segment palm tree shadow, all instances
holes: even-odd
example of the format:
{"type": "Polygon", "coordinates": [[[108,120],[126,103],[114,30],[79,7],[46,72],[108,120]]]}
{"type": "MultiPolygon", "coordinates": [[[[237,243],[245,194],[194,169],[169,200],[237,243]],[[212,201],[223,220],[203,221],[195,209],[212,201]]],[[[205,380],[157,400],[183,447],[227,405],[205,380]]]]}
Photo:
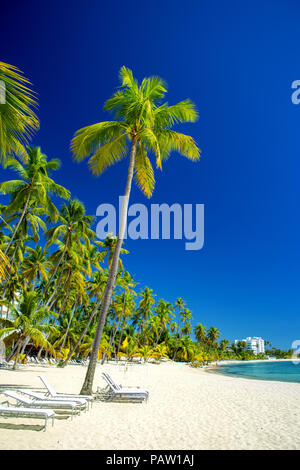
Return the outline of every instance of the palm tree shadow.
{"type": "Polygon", "coordinates": [[[0,384],[0,392],[1,394],[1,390],[6,390],[13,389],[11,390],[24,389],[32,388],[28,385],[10,384],[0,384]]]}
{"type": "Polygon", "coordinates": [[[40,431],[44,429],[44,425],[36,425],[20,424],[4,423],[0,423],[0,429],[17,430],[23,430],[40,431]]]}

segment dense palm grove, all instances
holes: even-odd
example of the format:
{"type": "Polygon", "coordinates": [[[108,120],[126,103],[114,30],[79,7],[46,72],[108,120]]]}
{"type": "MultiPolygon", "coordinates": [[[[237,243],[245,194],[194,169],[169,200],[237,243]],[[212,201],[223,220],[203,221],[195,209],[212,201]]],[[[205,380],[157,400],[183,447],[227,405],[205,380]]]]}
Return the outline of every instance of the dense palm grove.
{"type": "MultiPolygon", "coordinates": [[[[109,234],[104,242],[97,240],[94,230],[94,218],[86,213],[83,203],[73,198],[68,189],[55,182],[55,172],[60,168],[60,161],[46,156],[39,147],[29,146],[29,140],[38,127],[38,120],[32,109],[36,104],[34,94],[27,86],[28,82],[16,68],[0,62],[0,80],[6,84],[6,105],[0,105],[0,161],[2,165],[0,191],[6,204],[1,204],[0,233],[0,267],[1,289],[0,293],[1,325],[0,335],[4,339],[7,360],[14,360],[14,368],[19,361],[26,362],[26,355],[35,355],[39,358],[54,359],[58,365],[64,367],[73,358],[88,358],[91,354],[112,265],[117,259],[117,269],[108,310],[103,317],[105,321],[97,354],[100,361],[124,357],[128,360],[158,361],[164,358],[191,363],[196,366],[211,361],[227,358],[253,359],[249,352],[245,352],[242,345],[235,345],[224,339],[219,342],[220,332],[216,327],[205,328],[201,323],[193,327],[192,313],[181,297],[172,302],[157,297],[150,287],[140,285],[126,269],[126,257],[131,256],[117,237],[109,234]],[[6,174],[13,175],[15,179],[6,179],[6,174]]],[[[172,146],[188,158],[198,159],[198,151],[191,138],[160,128],[159,152],[149,126],[130,134],[137,148],[136,178],[145,195],[150,195],[154,185],[152,169],[146,153],[147,146],[155,146],[158,167],[172,146]]],[[[111,164],[116,157],[116,152],[101,141],[114,132],[115,145],[120,146],[120,137],[125,140],[129,135],[127,119],[126,125],[106,123],[81,130],[72,142],[79,160],[89,151],[96,132],[103,145],[90,162],[96,173],[100,173],[99,157],[111,156],[111,164]]],[[[143,82],[140,90],[127,69],[123,69],[123,82],[129,90],[127,100],[140,95],[147,96],[162,93],[163,87],[159,81],[143,82]]],[[[169,120],[193,121],[195,114],[190,102],[184,101],[173,107],[169,117],[164,106],[156,114],[161,126],[169,120]]],[[[110,107],[116,106],[125,113],[124,95],[120,95],[123,101],[118,102],[116,95],[109,103],[110,107]]]]}

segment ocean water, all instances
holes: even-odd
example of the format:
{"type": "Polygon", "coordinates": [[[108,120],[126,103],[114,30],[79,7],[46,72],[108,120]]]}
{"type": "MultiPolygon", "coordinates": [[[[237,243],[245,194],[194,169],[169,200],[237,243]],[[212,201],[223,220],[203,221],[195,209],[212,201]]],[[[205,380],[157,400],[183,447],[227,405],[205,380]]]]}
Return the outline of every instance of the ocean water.
{"type": "Polygon", "coordinates": [[[288,382],[293,382],[300,383],[300,360],[298,363],[291,361],[279,361],[257,362],[249,362],[234,364],[226,364],[215,370],[216,373],[224,374],[232,376],[255,379],[288,382]]]}

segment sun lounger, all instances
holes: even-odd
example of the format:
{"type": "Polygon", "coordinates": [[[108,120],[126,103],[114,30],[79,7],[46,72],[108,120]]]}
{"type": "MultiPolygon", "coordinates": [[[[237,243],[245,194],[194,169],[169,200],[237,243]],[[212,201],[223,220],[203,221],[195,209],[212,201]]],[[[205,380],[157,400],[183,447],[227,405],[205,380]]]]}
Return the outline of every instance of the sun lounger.
{"type": "Polygon", "coordinates": [[[111,393],[111,399],[118,398],[127,398],[137,399],[141,401],[145,400],[147,401],[149,397],[149,393],[147,390],[143,389],[130,387],[124,388],[114,382],[108,374],[104,373],[102,373],[102,375],[104,379],[107,383],[111,393]]]}
{"type": "MultiPolygon", "coordinates": [[[[14,391],[8,390],[1,392],[5,395],[17,401],[17,406],[23,406],[37,408],[63,409],[67,409],[71,411],[71,420],[78,409],[75,402],[66,401],[60,400],[62,401],[50,400],[48,401],[28,398],[14,391]]],[[[80,409],[79,412],[80,414],[80,409]]]]}
{"type": "Polygon", "coordinates": [[[55,413],[53,409],[45,409],[33,408],[19,407],[10,406],[7,401],[0,404],[0,415],[6,418],[11,417],[37,418],[45,420],[44,431],[46,431],[47,422],[51,417],[52,421],[52,427],[54,422],[55,413]],[[4,404],[6,402],[7,406],[3,406],[4,404]]]}
{"type": "Polygon", "coordinates": [[[65,398],[82,398],[86,400],[87,400],[88,404],[93,404],[93,400],[94,400],[93,396],[89,395],[74,394],[60,393],[56,392],[54,388],[51,385],[45,376],[38,376],[41,380],[45,386],[47,390],[47,394],[53,397],[64,399],[65,398]]]}
{"type": "Polygon", "coordinates": [[[124,390],[132,391],[136,391],[137,393],[141,393],[145,394],[149,396],[149,391],[146,389],[139,387],[133,387],[129,386],[123,387],[123,386],[116,383],[109,374],[105,373],[102,373],[103,377],[104,375],[116,389],[126,391],[124,390]]]}
{"type": "MultiPolygon", "coordinates": [[[[31,390],[26,389],[22,389],[17,391],[21,393],[29,396],[33,399],[37,400],[41,400],[49,402],[50,401],[62,401],[62,399],[61,398],[53,397],[48,397],[37,392],[35,392],[31,390]]],[[[86,411],[87,409],[88,403],[86,399],[80,398],[75,398],[73,397],[69,399],[64,397],[63,401],[76,403],[76,405],[78,409],[86,411]]]]}

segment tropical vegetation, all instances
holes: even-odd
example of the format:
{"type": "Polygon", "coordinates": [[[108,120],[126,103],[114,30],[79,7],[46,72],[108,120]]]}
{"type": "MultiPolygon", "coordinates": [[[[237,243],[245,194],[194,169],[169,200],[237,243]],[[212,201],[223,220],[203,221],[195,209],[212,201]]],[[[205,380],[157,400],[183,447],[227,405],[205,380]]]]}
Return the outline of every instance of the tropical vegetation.
{"type": "Polygon", "coordinates": [[[124,358],[129,361],[157,362],[168,359],[190,363],[195,366],[222,359],[249,359],[249,354],[241,347],[230,344],[229,340],[220,339],[220,330],[213,326],[206,328],[202,323],[194,324],[191,311],[181,297],[173,300],[158,298],[151,286],[141,286],[135,276],[126,269],[126,258],[131,255],[125,247],[123,238],[127,207],[133,178],[146,196],[150,197],[155,185],[154,171],[150,158],[153,154],[158,169],[174,150],[195,162],[199,159],[200,151],[191,137],[173,130],[174,124],[196,121],[197,114],[194,104],[188,99],[171,106],[162,102],[167,88],[159,77],[146,78],[139,85],[130,70],[124,67],[120,71],[121,87],[105,104],[105,109],[114,113],[116,120],[93,124],[77,131],[71,142],[71,148],[76,161],[89,156],[89,166],[94,174],[99,175],[109,166],[130,154],[123,210],[123,218],[119,235],[108,234],[105,240],[98,241],[94,229],[94,217],[86,213],[84,203],[73,197],[69,190],[55,182],[55,174],[61,165],[59,159],[46,156],[39,147],[28,144],[32,134],[38,127],[38,120],[33,110],[36,104],[33,93],[27,86],[28,82],[16,68],[0,62],[0,78],[6,85],[7,102],[0,104],[0,161],[2,165],[0,190],[4,203],[0,205],[0,339],[6,346],[6,360],[13,360],[14,368],[29,356],[35,356],[65,368],[73,359],[89,359],[89,366],[82,392],[90,392],[95,365],[99,361],[124,358]],[[14,179],[5,179],[7,173],[16,175],[14,179]]]}

